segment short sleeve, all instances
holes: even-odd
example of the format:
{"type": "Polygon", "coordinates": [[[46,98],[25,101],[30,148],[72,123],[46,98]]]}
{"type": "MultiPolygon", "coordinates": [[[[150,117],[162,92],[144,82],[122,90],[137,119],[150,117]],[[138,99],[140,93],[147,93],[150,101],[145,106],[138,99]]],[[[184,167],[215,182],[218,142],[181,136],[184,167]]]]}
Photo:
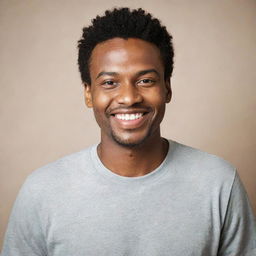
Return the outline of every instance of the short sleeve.
{"type": "Polygon", "coordinates": [[[29,182],[25,182],[18,195],[14,204],[6,232],[1,256],[43,256],[47,255],[46,252],[45,240],[42,232],[41,225],[40,217],[39,216],[38,199],[35,198],[36,192],[31,189],[29,182]]]}
{"type": "Polygon", "coordinates": [[[243,186],[237,173],[236,174],[232,187],[228,204],[224,224],[222,230],[219,249],[218,256],[256,256],[256,229],[255,218],[249,203],[249,201],[243,186]]]}

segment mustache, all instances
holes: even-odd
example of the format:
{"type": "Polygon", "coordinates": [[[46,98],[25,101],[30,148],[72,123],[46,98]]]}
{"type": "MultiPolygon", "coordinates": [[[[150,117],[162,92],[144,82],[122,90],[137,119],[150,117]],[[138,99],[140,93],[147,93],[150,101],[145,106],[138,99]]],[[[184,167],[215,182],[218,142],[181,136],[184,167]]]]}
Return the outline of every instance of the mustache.
{"type": "Polygon", "coordinates": [[[121,112],[131,111],[136,112],[148,112],[152,111],[152,108],[151,107],[140,104],[135,104],[137,105],[128,106],[130,107],[121,106],[107,109],[106,114],[110,116],[111,115],[116,112],[120,111],[121,112]]]}

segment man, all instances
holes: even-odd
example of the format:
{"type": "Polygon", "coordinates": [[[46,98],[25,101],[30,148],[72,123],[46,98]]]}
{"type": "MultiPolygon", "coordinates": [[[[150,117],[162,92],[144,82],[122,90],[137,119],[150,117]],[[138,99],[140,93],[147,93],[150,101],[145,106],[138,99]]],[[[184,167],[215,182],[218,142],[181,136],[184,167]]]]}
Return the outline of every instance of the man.
{"type": "Polygon", "coordinates": [[[101,130],[101,142],[97,145],[63,158],[40,169],[30,175],[23,186],[15,203],[6,235],[2,256],[49,255],[55,256],[72,255],[124,255],[163,256],[167,255],[226,256],[249,256],[256,255],[255,225],[253,215],[243,187],[235,170],[230,164],[217,157],[163,138],[160,133],[160,124],[164,116],[165,106],[171,99],[170,79],[173,66],[173,52],[171,37],[159,21],[140,9],[131,11],[127,7],[106,12],[104,16],[94,19],[92,25],[83,29],[83,36],[79,43],[79,67],[85,88],[86,105],[93,108],[94,113],[101,130]]]}

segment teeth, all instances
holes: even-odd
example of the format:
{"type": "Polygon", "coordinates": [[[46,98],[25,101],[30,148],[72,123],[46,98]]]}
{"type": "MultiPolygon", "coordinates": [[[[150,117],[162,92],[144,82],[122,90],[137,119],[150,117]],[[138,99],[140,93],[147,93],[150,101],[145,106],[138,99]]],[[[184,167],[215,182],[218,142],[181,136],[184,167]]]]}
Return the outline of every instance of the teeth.
{"type": "Polygon", "coordinates": [[[142,117],[143,113],[135,113],[133,114],[117,114],[114,116],[118,119],[123,120],[133,120],[138,119],[142,117]]]}

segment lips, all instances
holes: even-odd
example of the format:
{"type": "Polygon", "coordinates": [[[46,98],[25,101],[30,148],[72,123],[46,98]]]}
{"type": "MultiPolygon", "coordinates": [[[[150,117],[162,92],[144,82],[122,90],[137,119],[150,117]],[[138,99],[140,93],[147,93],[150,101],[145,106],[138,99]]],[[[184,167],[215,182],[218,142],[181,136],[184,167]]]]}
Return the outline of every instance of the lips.
{"type": "Polygon", "coordinates": [[[119,114],[130,114],[128,115],[137,114],[145,114],[153,110],[149,107],[140,106],[138,107],[123,107],[109,108],[106,112],[108,116],[113,116],[119,114]]]}
{"type": "Polygon", "coordinates": [[[147,121],[149,117],[148,113],[152,112],[152,108],[143,106],[139,106],[137,107],[132,107],[128,108],[122,107],[113,108],[108,110],[107,113],[113,126],[120,129],[124,130],[128,129],[129,130],[137,129],[141,127],[147,121]]]}
{"type": "Polygon", "coordinates": [[[143,126],[146,121],[148,120],[148,112],[135,112],[133,113],[118,113],[111,115],[111,120],[113,125],[117,128],[124,130],[133,130],[138,129],[143,126]]]}

